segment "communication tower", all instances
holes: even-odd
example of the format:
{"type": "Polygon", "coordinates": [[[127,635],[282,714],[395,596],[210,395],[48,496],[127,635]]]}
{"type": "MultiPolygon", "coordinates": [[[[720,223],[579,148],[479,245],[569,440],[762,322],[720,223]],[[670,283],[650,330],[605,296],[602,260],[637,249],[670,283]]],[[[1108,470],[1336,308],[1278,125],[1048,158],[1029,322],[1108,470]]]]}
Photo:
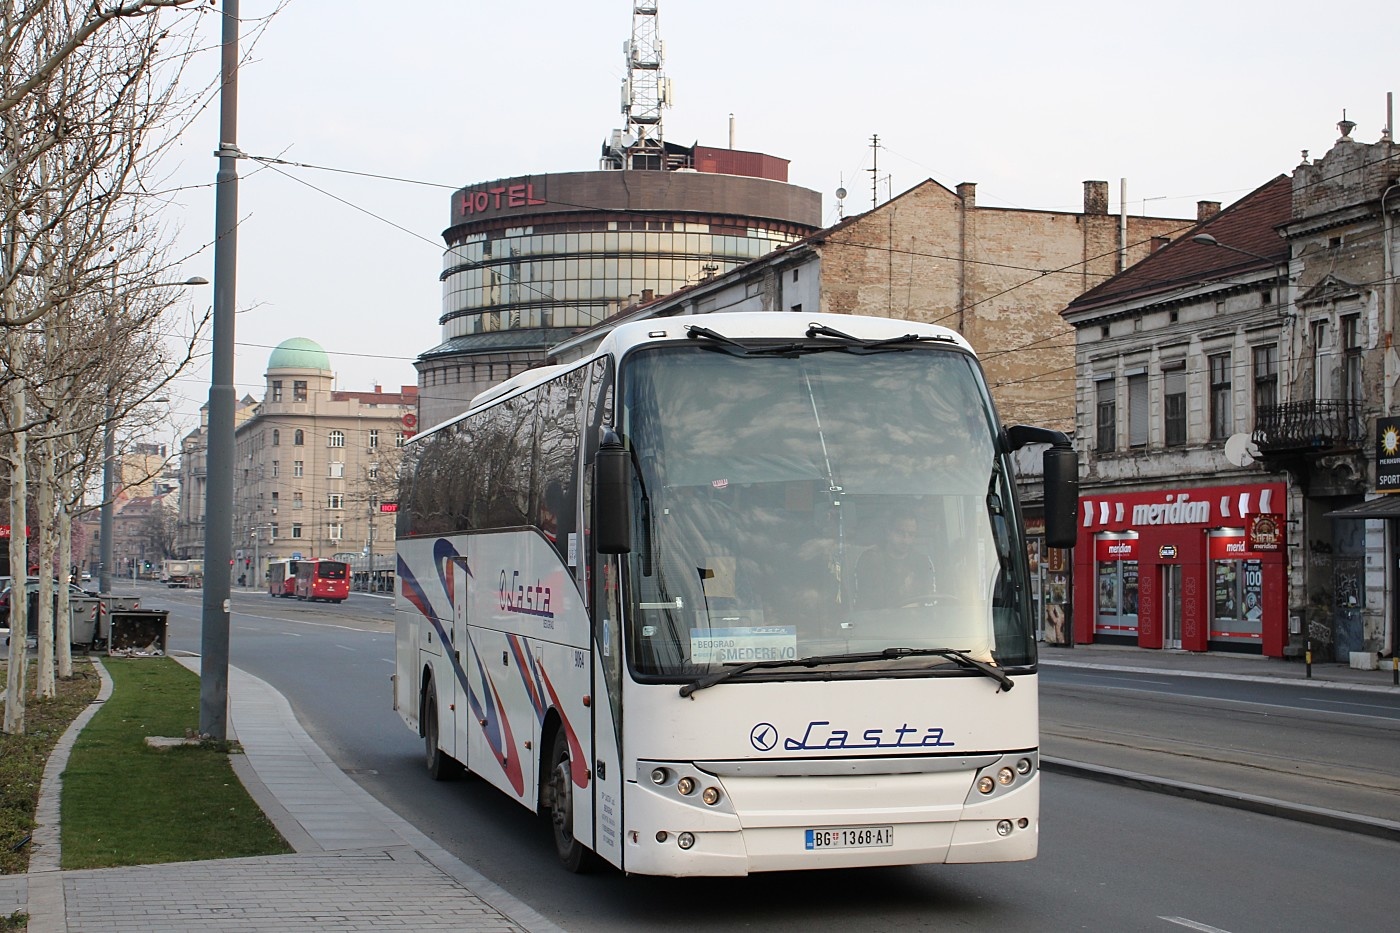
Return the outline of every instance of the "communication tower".
{"type": "Polygon", "coordinates": [[[627,73],[621,87],[621,111],[626,119],[626,127],[612,131],[610,139],[604,146],[600,168],[607,170],[665,170],[669,168],[662,127],[662,111],[673,103],[671,80],[663,76],[664,45],[659,34],[657,0],[637,0],[633,5],[632,38],[623,45],[627,73]]]}

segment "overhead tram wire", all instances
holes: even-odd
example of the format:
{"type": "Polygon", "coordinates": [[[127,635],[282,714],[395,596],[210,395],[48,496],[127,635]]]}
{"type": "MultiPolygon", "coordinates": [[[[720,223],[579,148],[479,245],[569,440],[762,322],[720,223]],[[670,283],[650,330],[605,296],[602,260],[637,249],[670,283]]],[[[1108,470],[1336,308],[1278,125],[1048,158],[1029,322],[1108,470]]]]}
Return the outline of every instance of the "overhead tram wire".
{"type": "MultiPolygon", "coordinates": [[[[306,186],[319,193],[441,250],[443,245],[304,180],[277,167],[286,166],[377,179],[454,191],[463,187],[400,177],[246,154],[245,158],[266,166],[281,175],[306,186]]],[[[1052,275],[1072,274],[1087,263],[1116,254],[1118,247],[1055,269],[1041,269],[875,245],[854,243],[833,238],[833,242],[843,245],[952,262],[973,263],[989,267],[1039,273],[1034,277],[982,298],[932,321],[937,324],[1052,275]]],[[[1329,182],[1344,174],[1400,158],[1398,152],[1320,178],[1298,190],[1329,182]]],[[[554,202],[583,210],[592,210],[601,213],[629,213],[624,209],[608,208],[564,202],[554,202]]],[[[542,298],[553,298],[529,283],[515,282],[516,286],[536,293],[542,298]]],[[[1183,226],[1172,233],[1179,233],[1198,225],[1200,221],[1183,221],[1183,226]]],[[[1028,348],[1044,340],[1072,332],[1068,331],[1038,339],[1024,347],[1028,348]]],[[[466,264],[486,268],[485,264],[465,259],[466,264]]],[[[994,352],[999,355],[1024,348],[1011,348],[994,352]]],[[[1119,273],[1097,275],[1106,280],[1119,273]]],[[[1149,241],[1141,240],[1129,246],[1140,246],[1149,241]]]]}

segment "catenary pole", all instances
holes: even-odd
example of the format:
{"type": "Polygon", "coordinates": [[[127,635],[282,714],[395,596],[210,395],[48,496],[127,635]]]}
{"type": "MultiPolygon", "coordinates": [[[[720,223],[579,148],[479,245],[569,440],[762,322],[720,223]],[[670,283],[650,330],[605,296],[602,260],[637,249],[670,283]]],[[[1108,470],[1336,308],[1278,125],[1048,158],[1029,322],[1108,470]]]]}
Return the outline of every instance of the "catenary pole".
{"type": "Polygon", "coordinates": [[[234,335],[236,280],[237,193],[237,83],[239,15],[239,0],[223,0],[220,118],[216,199],[211,383],[209,397],[204,557],[206,569],[203,592],[200,721],[201,733],[221,742],[227,738],[232,526],[235,386],[234,381],[234,335]]]}

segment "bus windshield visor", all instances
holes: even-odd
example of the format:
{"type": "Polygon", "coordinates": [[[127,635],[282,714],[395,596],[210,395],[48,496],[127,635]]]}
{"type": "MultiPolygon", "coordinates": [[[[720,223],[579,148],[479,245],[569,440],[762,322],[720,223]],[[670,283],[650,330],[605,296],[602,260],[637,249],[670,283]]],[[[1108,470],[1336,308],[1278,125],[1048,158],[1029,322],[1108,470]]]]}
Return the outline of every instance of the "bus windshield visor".
{"type": "MultiPolygon", "coordinates": [[[[979,368],[971,355],[951,347],[915,347],[880,353],[823,352],[742,355],[674,345],[639,352],[624,362],[622,427],[634,457],[632,550],[627,558],[628,634],[632,670],[642,680],[692,679],[732,664],[875,653],[898,648],[949,648],[1001,667],[1035,662],[1022,531],[1007,458],[997,453],[995,417],[979,368]]],[[[926,656],[839,665],[843,676],[955,666],[926,656]]],[[[745,678],[811,676],[800,666],[756,670],[745,678]]]]}

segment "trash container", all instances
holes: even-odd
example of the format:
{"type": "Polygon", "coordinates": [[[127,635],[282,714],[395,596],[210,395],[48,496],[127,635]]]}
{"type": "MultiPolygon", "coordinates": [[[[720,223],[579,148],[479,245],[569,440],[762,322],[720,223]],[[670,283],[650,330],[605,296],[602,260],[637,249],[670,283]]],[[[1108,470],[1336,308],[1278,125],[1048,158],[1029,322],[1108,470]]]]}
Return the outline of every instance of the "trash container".
{"type": "Polygon", "coordinates": [[[112,612],[139,610],[139,597],[129,596],[117,596],[110,594],[98,594],[99,603],[96,629],[92,644],[99,647],[109,642],[110,626],[110,621],[109,617],[112,612]]]}
{"type": "Polygon", "coordinates": [[[70,626],[70,643],[76,646],[88,646],[94,644],[97,638],[100,601],[97,597],[82,597],[70,595],[69,600],[70,626]]]}
{"type": "Polygon", "coordinates": [[[107,654],[112,657],[158,657],[166,654],[168,610],[131,610],[110,612],[108,616],[109,624],[107,654]]]}

